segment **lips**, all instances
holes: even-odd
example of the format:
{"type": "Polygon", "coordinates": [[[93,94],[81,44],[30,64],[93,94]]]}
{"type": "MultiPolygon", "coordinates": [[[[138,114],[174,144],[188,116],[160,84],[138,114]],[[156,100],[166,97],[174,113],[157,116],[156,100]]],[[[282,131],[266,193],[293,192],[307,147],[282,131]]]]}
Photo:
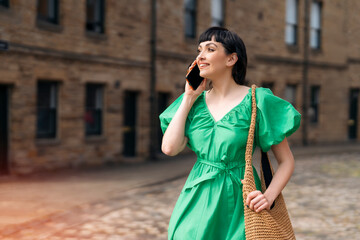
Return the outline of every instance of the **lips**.
{"type": "Polygon", "coordinates": [[[210,65],[206,63],[200,63],[199,66],[200,69],[204,68],[210,65]]]}

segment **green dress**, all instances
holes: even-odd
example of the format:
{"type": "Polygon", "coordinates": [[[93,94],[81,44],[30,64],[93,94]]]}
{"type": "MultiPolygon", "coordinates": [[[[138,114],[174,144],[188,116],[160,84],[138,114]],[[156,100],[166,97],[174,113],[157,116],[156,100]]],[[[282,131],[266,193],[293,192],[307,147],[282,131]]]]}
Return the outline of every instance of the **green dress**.
{"type": "MultiPolygon", "coordinates": [[[[189,139],[187,146],[196,153],[197,159],[191,170],[174,207],[168,226],[168,240],[245,240],[244,209],[241,178],[243,179],[245,167],[245,151],[251,115],[251,87],[242,101],[228,112],[222,119],[215,121],[205,103],[205,90],[200,94],[194,103],[187,117],[185,127],[185,134],[189,139]]],[[[257,145],[265,152],[269,151],[272,145],[280,143],[283,139],[296,131],[300,127],[301,114],[288,102],[276,96],[267,88],[260,87],[256,89],[257,113],[255,136],[253,153],[257,145]]],[[[159,115],[161,128],[164,133],[181,103],[184,93],[159,115]]],[[[255,182],[257,189],[261,189],[259,175],[254,171],[255,182]]]]}

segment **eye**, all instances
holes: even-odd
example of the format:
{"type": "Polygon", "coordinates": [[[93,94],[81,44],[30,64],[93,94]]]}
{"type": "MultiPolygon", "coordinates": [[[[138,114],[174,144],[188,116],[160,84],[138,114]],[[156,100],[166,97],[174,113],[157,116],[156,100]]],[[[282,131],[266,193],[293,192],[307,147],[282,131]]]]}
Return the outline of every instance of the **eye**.
{"type": "Polygon", "coordinates": [[[207,49],[211,52],[214,52],[216,50],[212,48],[207,49]]]}

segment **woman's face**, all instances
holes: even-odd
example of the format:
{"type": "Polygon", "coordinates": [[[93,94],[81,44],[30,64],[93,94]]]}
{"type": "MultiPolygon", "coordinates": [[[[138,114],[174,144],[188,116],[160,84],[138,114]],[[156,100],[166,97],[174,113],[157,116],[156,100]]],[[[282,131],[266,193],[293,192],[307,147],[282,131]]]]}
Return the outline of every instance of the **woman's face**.
{"type": "Polygon", "coordinates": [[[198,50],[197,63],[199,67],[200,71],[200,76],[206,78],[213,80],[214,79],[224,74],[228,67],[227,65],[228,57],[223,46],[220,42],[216,42],[213,37],[211,41],[207,41],[199,43],[198,50]]]}

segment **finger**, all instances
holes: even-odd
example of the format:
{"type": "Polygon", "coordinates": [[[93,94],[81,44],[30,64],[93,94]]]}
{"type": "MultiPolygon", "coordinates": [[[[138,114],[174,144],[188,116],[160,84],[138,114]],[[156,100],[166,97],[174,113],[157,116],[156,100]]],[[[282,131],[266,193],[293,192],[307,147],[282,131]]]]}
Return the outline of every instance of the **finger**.
{"type": "Polygon", "coordinates": [[[195,91],[194,89],[195,93],[200,93],[205,89],[205,85],[204,81],[205,83],[204,79],[195,91]]]}
{"type": "Polygon", "coordinates": [[[254,205],[260,201],[260,200],[265,199],[264,195],[260,193],[261,194],[259,194],[250,201],[251,202],[249,203],[254,205]]]}
{"type": "Polygon", "coordinates": [[[246,200],[246,204],[248,208],[251,200],[252,200],[252,196],[250,192],[247,196],[246,200]]]}
{"type": "Polygon", "coordinates": [[[258,191],[253,191],[249,193],[247,197],[246,202],[247,206],[251,205],[250,204],[250,201],[255,197],[256,197],[258,193],[256,192],[258,191]]]}
{"type": "Polygon", "coordinates": [[[265,199],[261,199],[261,200],[257,202],[254,206],[255,211],[256,210],[265,203],[267,203],[267,200],[265,199]]]}
{"type": "Polygon", "coordinates": [[[263,210],[268,207],[268,202],[265,203],[258,208],[257,208],[256,212],[259,212],[263,210]]]}
{"type": "Polygon", "coordinates": [[[258,195],[262,193],[261,192],[257,190],[250,192],[247,197],[246,202],[247,205],[250,205],[250,201],[258,195]]]}
{"type": "Polygon", "coordinates": [[[249,207],[254,210],[255,210],[254,206],[262,200],[264,199],[264,198],[263,194],[260,194],[254,198],[250,201],[250,203],[249,207]]]}

